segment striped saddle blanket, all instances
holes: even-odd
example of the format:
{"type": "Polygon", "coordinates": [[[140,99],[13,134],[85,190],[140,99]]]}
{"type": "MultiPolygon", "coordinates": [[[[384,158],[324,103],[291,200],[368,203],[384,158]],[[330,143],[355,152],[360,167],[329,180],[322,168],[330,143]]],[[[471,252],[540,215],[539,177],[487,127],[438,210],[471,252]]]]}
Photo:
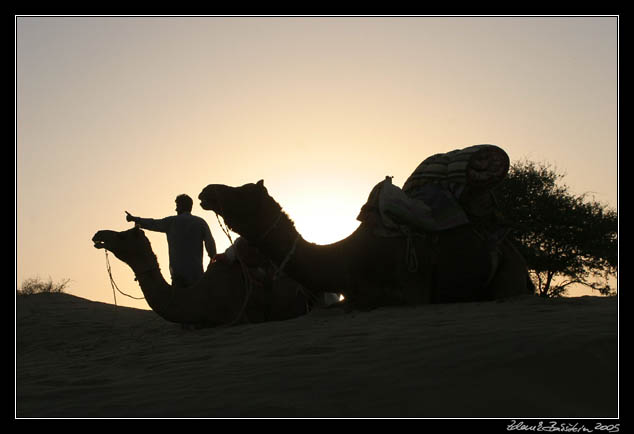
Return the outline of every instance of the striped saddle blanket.
{"type": "Polygon", "coordinates": [[[403,231],[404,227],[425,232],[434,232],[453,228],[470,222],[470,216],[487,214],[493,210],[494,202],[490,189],[505,178],[509,168],[509,158],[505,151],[495,145],[478,145],[441,154],[436,154],[424,160],[407,180],[402,189],[393,185],[390,176],[375,186],[370,194],[357,219],[365,222],[372,211],[380,217],[380,233],[386,236],[403,231]]]}
{"type": "Polygon", "coordinates": [[[504,179],[508,172],[510,163],[507,153],[496,145],[482,144],[431,156],[424,160],[409,177],[403,185],[403,191],[409,196],[415,197],[417,189],[431,182],[445,182],[453,184],[466,185],[478,189],[489,189],[504,179]]]}

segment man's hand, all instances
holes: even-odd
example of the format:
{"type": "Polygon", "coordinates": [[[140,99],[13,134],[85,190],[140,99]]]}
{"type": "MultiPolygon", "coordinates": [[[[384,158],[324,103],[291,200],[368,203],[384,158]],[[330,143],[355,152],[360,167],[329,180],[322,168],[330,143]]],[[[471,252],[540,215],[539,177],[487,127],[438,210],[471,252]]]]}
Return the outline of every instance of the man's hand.
{"type": "Polygon", "coordinates": [[[130,214],[129,212],[125,211],[126,215],[126,220],[129,222],[136,222],[138,218],[130,214]]]}

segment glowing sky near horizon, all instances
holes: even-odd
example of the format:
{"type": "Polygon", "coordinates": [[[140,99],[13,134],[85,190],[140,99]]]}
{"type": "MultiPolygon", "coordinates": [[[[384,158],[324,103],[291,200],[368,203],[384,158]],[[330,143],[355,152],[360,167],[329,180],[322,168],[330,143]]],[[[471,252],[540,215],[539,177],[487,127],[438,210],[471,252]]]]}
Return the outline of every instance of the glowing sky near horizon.
{"type": "MultiPolygon", "coordinates": [[[[92,300],[113,303],[103,251],[93,249],[90,239],[98,229],[127,230],[124,209],[139,216],[160,218],[174,213],[174,197],[183,192],[195,198],[207,183],[238,185],[263,179],[271,195],[285,208],[307,240],[325,244],[345,237],[357,227],[356,216],[372,187],[389,174],[400,187],[420,162],[429,155],[482,143],[499,144],[514,161],[522,159],[549,162],[567,174],[565,181],[575,193],[591,192],[597,200],[617,208],[618,104],[618,17],[16,17],[16,282],[32,276],[73,279],[68,292],[92,300]]],[[[141,294],[128,266],[113,258],[113,272],[119,286],[128,293],[141,294]]],[[[196,199],[193,213],[206,219],[221,252],[229,245],[213,214],[201,209],[196,199]]],[[[165,235],[147,232],[164,274],[169,279],[165,235]]],[[[141,307],[147,304],[117,297],[118,304],[141,307]]]]}

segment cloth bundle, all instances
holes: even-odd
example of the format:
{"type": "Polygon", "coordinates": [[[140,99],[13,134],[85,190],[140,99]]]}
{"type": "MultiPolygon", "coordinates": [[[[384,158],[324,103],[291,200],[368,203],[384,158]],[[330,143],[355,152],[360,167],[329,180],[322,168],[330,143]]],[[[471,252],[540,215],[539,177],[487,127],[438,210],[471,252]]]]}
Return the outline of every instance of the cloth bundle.
{"type": "Polygon", "coordinates": [[[425,232],[433,232],[443,230],[455,226],[456,221],[449,219],[439,219],[433,209],[423,201],[409,197],[398,187],[393,185],[389,176],[374,187],[360,213],[357,219],[362,222],[367,220],[373,212],[379,216],[381,224],[374,229],[378,234],[384,236],[398,235],[408,227],[425,232]]]}
{"type": "Polygon", "coordinates": [[[434,155],[424,160],[407,180],[402,189],[393,185],[390,177],[376,185],[370,194],[357,219],[366,222],[371,212],[377,211],[381,221],[381,229],[376,229],[386,236],[393,235],[411,228],[425,232],[436,232],[459,226],[471,222],[469,216],[483,215],[491,212],[494,205],[490,189],[505,178],[509,168],[509,158],[505,151],[494,145],[484,144],[434,155]]]}
{"type": "Polygon", "coordinates": [[[482,189],[489,189],[504,179],[508,172],[510,163],[509,158],[505,151],[495,145],[481,144],[440,154],[436,154],[424,160],[406,181],[403,186],[403,191],[410,196],[416,197],[416,191],[422,186],[430,182],[446,182],[452,184],[467,185],[473,188],[482,189]]]}

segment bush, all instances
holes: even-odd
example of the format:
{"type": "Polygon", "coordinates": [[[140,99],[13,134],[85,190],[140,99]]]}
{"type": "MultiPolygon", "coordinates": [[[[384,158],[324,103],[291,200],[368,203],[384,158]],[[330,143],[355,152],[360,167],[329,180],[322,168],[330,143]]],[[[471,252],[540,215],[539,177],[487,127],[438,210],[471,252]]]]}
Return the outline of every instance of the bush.
{"type": "Polygon", "coordinates": [[[37,277],[25,279],[17,290],[17,295],[29,295],[43,293],[63,293],[68,286],[71,280],[69,279],[62,279],[59,283],[54,283],[51,277],[46,281],[41,280],[39,276],[37,277]]]}

